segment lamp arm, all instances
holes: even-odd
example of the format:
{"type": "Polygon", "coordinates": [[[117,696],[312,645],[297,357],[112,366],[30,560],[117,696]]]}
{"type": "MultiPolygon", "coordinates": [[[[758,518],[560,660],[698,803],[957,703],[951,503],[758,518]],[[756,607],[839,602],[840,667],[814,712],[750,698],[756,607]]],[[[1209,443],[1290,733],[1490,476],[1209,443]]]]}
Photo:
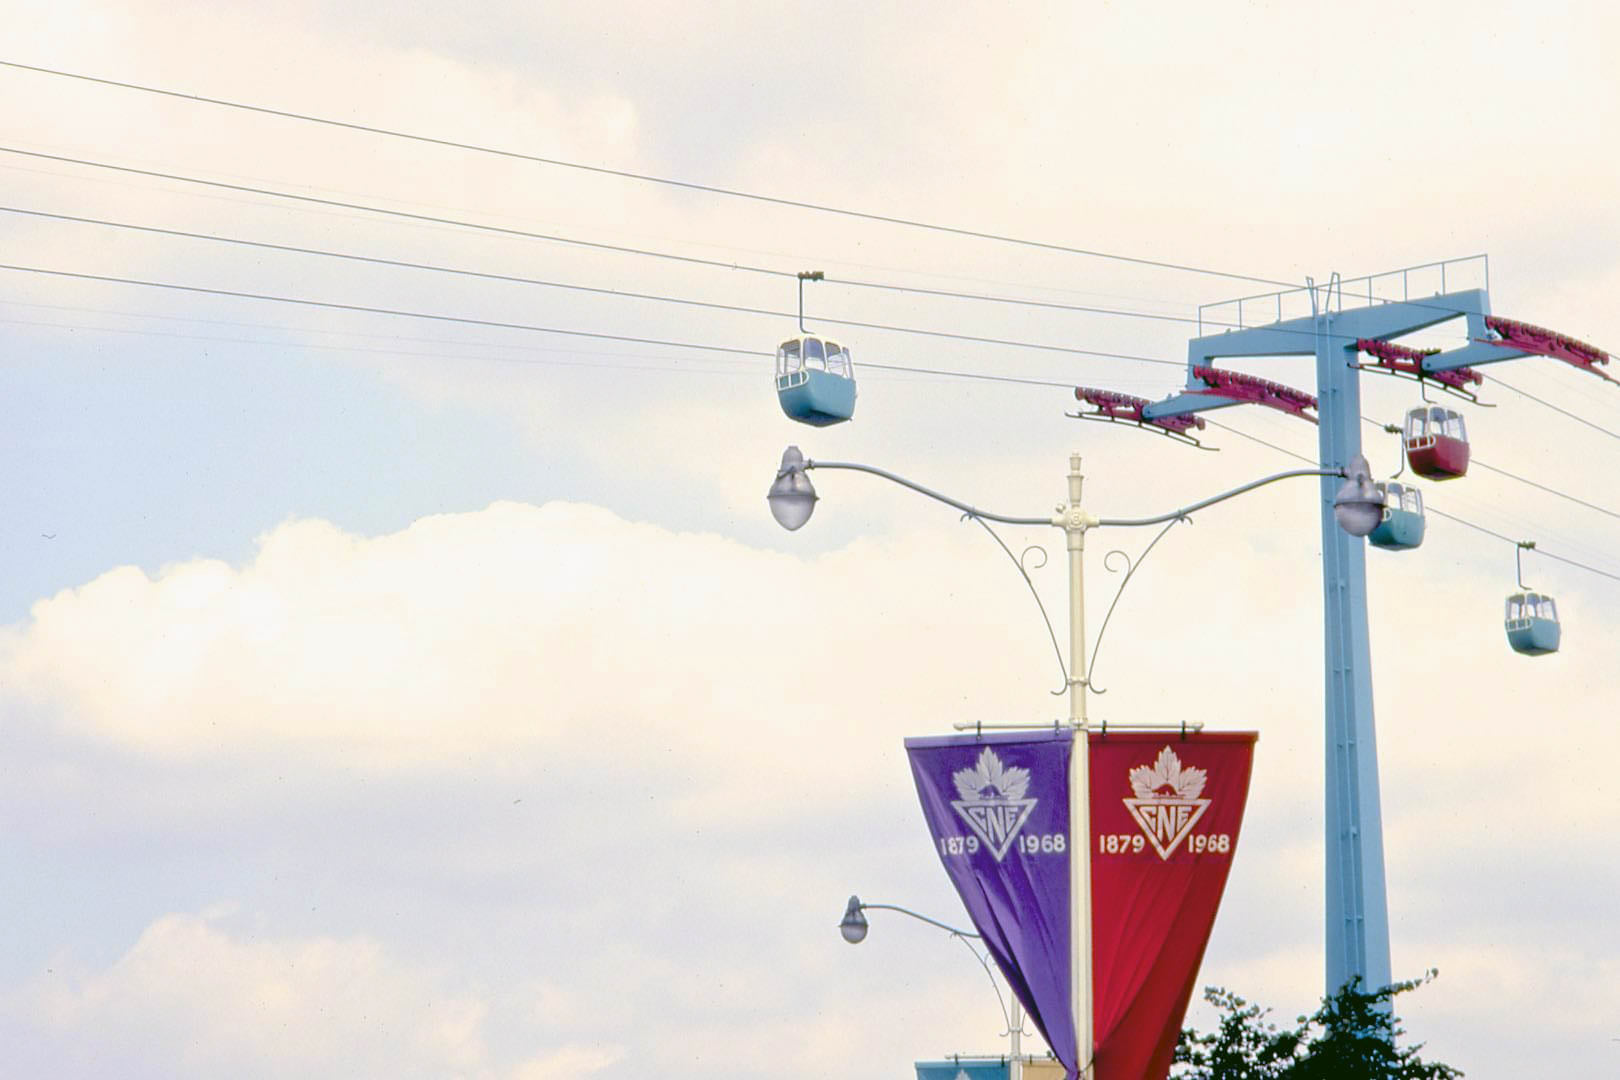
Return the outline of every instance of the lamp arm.
{"type": "Polygon", "coordinates": [[[1101,526],[1136,527],[1156,525],[1183,518],[1194,512],[1280,480],[1298,477],[1347,477],[1348,473],[1342,469],[1331,470],[1321,469],[1300,469],[1286,471],[1262,478],[1225,492],[1171,512],[1153,517],[1137,519],[1102,519],[1097,522],[1101,526]]]}
{"type": "Polygon", "coordinates": [[[893,911],[904,914],[947,932],[954,938],[959,939],[984,969],[998,998],[998,1004],[1007,1023],[1007,1031],[1003,1034],[1011,1034],[1013,1026],[1012,1017],[986,957],[971,945],[967,939],[982,940],[982,935],[953,927],[906,908],[894,905],[860,903],[860,910],[876,909],[893,911]]]}
{"type": "Polygon", "coordinates": [[[807,470],[819,468],[860,471],[881,477],[973,516],[1011,525],[1053,526],[1052,516],[1032,517],[1013,517],[991,513],[954,499],[883,469],[858,463],[807,460],[802,467],[807,470]]]}
{"type": "MultiPolygon", "coordinates": [[[[881,468],[853,462],[820,461],[807,459],[802,467],[806,470],[819,468],[858,471],[876,475],[973,516],[1006,524],[1030,526],[1049,526],[1055,523],[1051,517],[1017,517],[995,514],[957,500],[881,468]]],[[[1256,480],[1215,496],[1158,516],[1136,519],[1101,519],[1096,523],[1101,526],[1126,527],[1151,526],[1182,518],[1197,511],[1280,480],[1299,477],[1348,477],[1345,469],[1299,469],[1282,472],[1256,480]]]]}
{"type": "Polygon", "coordinates": [[[863,903],[859,904],[862,910],[889,910],[904,914],[963,938],[981,939],[980,934],[959,929],[906,908],[894,905],[877,903],[863,903]]]}

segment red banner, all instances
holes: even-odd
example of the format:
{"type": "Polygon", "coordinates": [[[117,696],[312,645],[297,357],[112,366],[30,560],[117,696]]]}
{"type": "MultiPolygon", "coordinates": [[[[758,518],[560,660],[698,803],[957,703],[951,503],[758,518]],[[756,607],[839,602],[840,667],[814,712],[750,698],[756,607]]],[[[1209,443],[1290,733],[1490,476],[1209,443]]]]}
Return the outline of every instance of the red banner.
{"type": "Polygon", "coordinates": [[[1095,1075],[1105,1080],[1161,1080],[1166,1076],[1237,843],[1249,782],[1256,733],[1149,733],[1093,734],[1089,740],[1095,1075]]]}

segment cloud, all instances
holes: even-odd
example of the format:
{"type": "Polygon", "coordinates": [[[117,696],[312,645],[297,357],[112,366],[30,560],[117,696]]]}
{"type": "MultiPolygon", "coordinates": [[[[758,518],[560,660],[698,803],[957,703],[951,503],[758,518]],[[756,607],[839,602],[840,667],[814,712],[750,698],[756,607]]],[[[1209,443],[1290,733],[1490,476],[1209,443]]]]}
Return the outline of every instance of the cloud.
{"type": "Polygon", "coordinates": [[[569,1046],[518,1067],[512,1074],[512,1080],[578,1080],[599,1073],[620,1060],[624,1056],[622,1049],[610,1048],[569,1046]]]}
{"type": "Polygon", "coordinates": [[[525,1062],[500,1064],[489,1048],[489,1004],[475,995],[453,989],[441,974],[397,958],[369,939],[275,939],[229,932],[208,918],[173,913],[151,923],[128,950],[106,969],[78,974],[60,969],[3,998],[3,1017],[15,1026],[11,1043],[39,1056],[58,1055],[51,1074],[150,1076],[461,1077],[564,1080],[590,1076],[623,1053],[612,1046],[563,1046],[525,1062]]]}
{"type": "Polygon", "coordinates": [[[894,665],[927,655],[996,672],[1006,646],[957,634],[930,635],[925,652],[879,647],[961,618],[960,604],[1006,607],[981,585],[950,585],[951,546],[865,545],[809,561],[753,550],[727,540],[630,523],[593,507],[556,503],[541,507],[499,503],[482,512],[422,519],[399,534],[358,538],[318,521],[292,522],[265,536],[255,559],[238,569],[210,559],[176,564],[152,577],[125,567],[36,604],[29,621],[8,633],[0,658],[9,693],[50,711],[70,730],[145,752],[186,757],[288,742],[340,754],[354,748],[387,762],[429,764],[448,755],[524,745],[579,748],[618,728],[684,752],[717,750],[741,733],[770,742],[859,730],[850,703],[883,700],[914,716],[960,695],[943,689],[901,706],[894,665]],[[860,595],[873,603],[858,619],[849,617],[860,595]]]}
{"type": "MultiPolygon", "coordinates": [[[[849,951],[830,930],[850,890],[949,916],[955,904],[921,838],[898,741],[964,719],[1051,719],[1051,649],[1029,599],[986,538],[942,520],[813,556],[764,551],[713,534],[678,532],[575,503],[498,503],[478,512],[427,517],[396,533],[364,538],[312,519],[275,528],[242,565],[195,559],[150,574],[124,567],[42,601],[0,641],[0,674],[15,738],[31,730],[63,764],[35,770],[16,795],[52,864],[85,872],[74,852],[100,835],[119,839],[99,878],[136,882],[135,911],[162,894],[142,877],[180,871],[201,906],[234,895],[271,914],[263,944],[199,919],[157,917],[119,962],[49,1000],[52,1023],[138,1030],[95,1020],[139,998],[174,1020],[157,1043],[130,1042],[136,1059],[161,1062],[199,1009],[211,1025],[253,1022],[289,1025],[310,1000],[331,1014],[310,1045],[334,1045],[356,1014],[300,986],[301,972],[375,991],[398,1018],[431,997],[435,1026],[408,1029],[439,1060],[550,1075],[677,1066],[698,1039],[722,1040],[729,1016],[746,1017],[757,1053],[792,1045],[800,1061],[836,1070],[854,1042],[903,1066],[907,1052],[874,1023],[869,1002],[931,1047],[983,1026],[990,999],[964,956],[940,963],[927,940],[900,932],[849,951]],[[186,963],[202,972],[241,971],[244,983],[147,991],[186,963]],[[583,1017],[625,1034],[622,1055],[573,1038],[583,1017]],[[200,858],[218,861],[223,880],[187,869],[200,858]],[[872,996],[846,1002],[851,977],[872,996]],[[72,831],[53,823],[71,805],[72,831]]],[[[1204,976],[1285,1012],[1309,1008],[1320,929],[1319,685],[1313,611],[1294,582],[1311,579],[1312,554],[1262,535],[1259,555],[1210,574],[1205,553],[1253,531],[1243,516],[1212,514],[1162,546],[1121,605],[1106,658],[1109,693],[1096,707],[1112,718],[1187,717],[1263,730],[1244,842],[1204,976]],[[1264,631],[1236,666],[1206,642],[1237,613],[1264,631]]],[[[1476,664],[1485,649],[1505,650],[1493,598],[1489,619],[1456,623],[1429,659],[1476,672],[1468,682],[1439,684],[1386,638],[1379,713],[1397,962],[1491,978],[1505,960],[1478,942],[1517,924],[1510,904],[1457,906],[1507,881],[1546,914],[1536,933],[1611,940],[1600,912],[1562,901],[1557,885],[1580,873],[1596,891],[1613,888],[1583,838],[1613,813],[1602,779],[1569,784],[1567,746],[1531,743],[1507,772],[1485,744],[1511,745],[1518,714],[1579,716],[1583,685],[1602,685],[1602,655],[1573,650],[1554,659],[1568,686],[1525,683],[1525,667],[1476,664]],[[1506,815],[1498,804],[1509,792],[1536,815],[1506,815]]],[[[1430,595],[1449,596],[1468,571],[1440,567],[1420,589],[1401,580],[1410,563],[1379,562],[1381,621],[1420,627],[1430,595]]],[[[1255,496],[1257,519],[1284,522],[1299,509],[1275,494],[1255,496]]],[[[1061,613],[1057,567],[1033,573],[1061,613]]],[[[1599,758],[1615,754],[1614,735],[1581,736],[1599,758]]]]}

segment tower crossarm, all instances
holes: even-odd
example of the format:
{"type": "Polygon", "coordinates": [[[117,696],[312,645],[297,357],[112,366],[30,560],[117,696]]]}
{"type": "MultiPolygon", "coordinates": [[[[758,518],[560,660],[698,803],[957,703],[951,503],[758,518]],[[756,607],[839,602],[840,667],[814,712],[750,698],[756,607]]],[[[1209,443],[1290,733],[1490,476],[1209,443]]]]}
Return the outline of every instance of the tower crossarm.
{"type": "Polygon", "coordinates": [[[1207,389],[1199,389],[1189,386],[1188,394],[1219,396],[1243,403],[1258,404],[1315,422],[1315,417],[1309,414],[1317,408],[1317,399],[1308,393],[1249,374],[1199,364],[1193,370],[1193,377],[1202,382],[1207,389]]]}
{"type": "Polygon", "coordinates": [[[1144,411],[1151,403],[1146,399],[1119,392],[1078,386],[1075,391],[1076,400],[1095,406],[1096,411],[1085,416],[1156,426],[1172,432],[1182,433],[1191,428],[1203,429],[1206,421],[1188,413],[1173,414],[1155,418],[1144,415],[1144,411]]]}
{"type": "Polygon", "coordinates": [[[1478,340],[1456,349],[1447,350],[1425,357],[1421,362],[1424,374],[1430,377],[1438,378],[1448,372],[1471,369],[1477,366],[1522,358],[1531,354],[1524,350],[1482,340],[1478,340]]]}
{"type": "Polygon", "coordinates": [[[1452,389],[1465,390],[1467,386],[1482,384],[1484,376],[1470,367],[1462,367],[1431,372],[1425,369],[1423,361],[1440,353],[1439,349],[1416,349],[1379,339],[1361,338],[1356,343],[1358,350],[1373,357],[1377,368],[1398,375],[1414,378],[1430,378],[1452,389]]]}
{"type": "Polygon", "coordinates": [[[1488,315],[1483,318],[1484,326],[1497,337],[1475,339],[1482,344],[1495,348],[1513,349],[1518,355],[1540,355],[1555,358],[1611,382],[1620,381],[1598,368],[1608,364],[1610,357],[1604,350],[1555,331],[1510,319],[1488,315]]]}
{"type": "Polygon", "coordinates": [[[1304,392],[1251,375],[1197,364],[1193,369],[1186,391],[1142,407],[1142,417],[1149,422],[1162,423],[1166,419],[1212,409],[1244,404],[1259,404],[1315,422],[1309,411],[1316,409],[1317,399],[1304,392]]]}

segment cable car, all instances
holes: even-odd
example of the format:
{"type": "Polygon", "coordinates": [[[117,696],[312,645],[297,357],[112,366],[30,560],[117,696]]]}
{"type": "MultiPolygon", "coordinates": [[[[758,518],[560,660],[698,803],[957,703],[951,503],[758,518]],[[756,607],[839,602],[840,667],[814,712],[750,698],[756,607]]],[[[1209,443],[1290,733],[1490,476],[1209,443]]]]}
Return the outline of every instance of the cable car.
{"type": "Polygon", "coordinates": [[[778,347],[776,361],[776,385],[781,408],[789,418],[812,426],[823,427],[851,419],[856,403],[856,387],[849,349],[811,334],[787,339],[778,347]]]}
{"type": "Polygon", "coordinates": [[[1505,610],[1505,629],[1510,646],[1518,653],[1534,656],[1557,652],[1562,634],[1553,597],[1528,591],[1513,594],[1507,598],[1505,610]]]}
{"type": "Polygon", "coordinates": [[[1424,477],[1439,480],[1460,477],[1466,474],[1469,458],[1469,446],[1463,416],[1454,410],[1433,405],[1411,409],[1406,415],[1404,438],[1407,459],[1413,470],[1424,477]]]}
{"type": "Polygon", "coordinates": [[[1391,481],[1375,485],[1384,500],[1381,522],[1367,538],[1375,546],[1390,550],[1408,550],[1420,546],[1424,538],[1426,523],[1420,491],[1415,487],[1391,481]]]}

